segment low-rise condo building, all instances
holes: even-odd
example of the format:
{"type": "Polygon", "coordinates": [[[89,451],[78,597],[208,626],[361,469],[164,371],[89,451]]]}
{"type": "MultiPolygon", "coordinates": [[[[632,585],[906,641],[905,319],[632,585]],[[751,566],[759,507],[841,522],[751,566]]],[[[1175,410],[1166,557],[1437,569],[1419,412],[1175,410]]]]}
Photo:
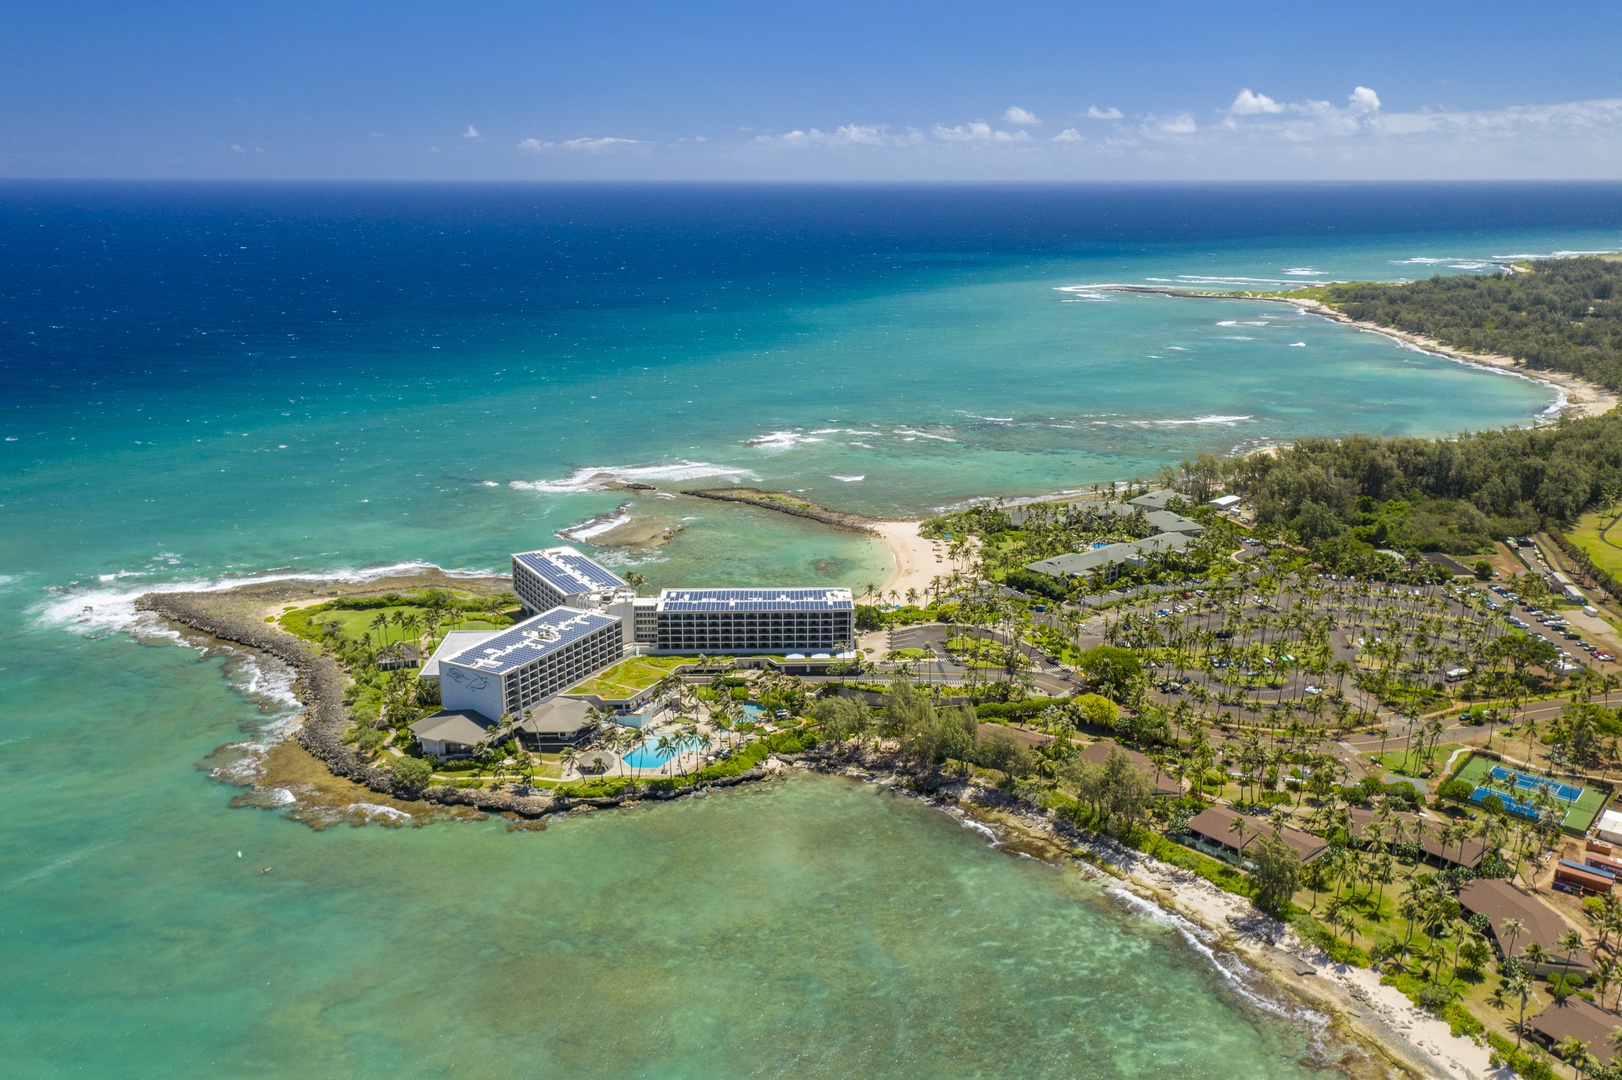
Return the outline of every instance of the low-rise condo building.
{"type": "Polygon", "coordinates": [[[620,619],[604,612],[558,607],[515,625],[453,656],[438,659],[441,700],[446,710],[473,710],[495,720],[505,715],[516,720],[527,710],[586,679],[622,658],[624,648],[620,619]]]}

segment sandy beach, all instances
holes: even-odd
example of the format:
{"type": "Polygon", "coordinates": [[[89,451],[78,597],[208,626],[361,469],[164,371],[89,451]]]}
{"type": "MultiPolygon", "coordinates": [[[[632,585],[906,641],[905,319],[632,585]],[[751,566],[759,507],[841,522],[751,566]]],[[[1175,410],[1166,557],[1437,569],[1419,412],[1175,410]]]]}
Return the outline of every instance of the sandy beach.
{"type": "Polygon", "coordinates": [[[889,548],[893,564],[892,576],[882,585],[885,592],[893,591],[904,597],[909,589],[916,589],[921,595],[928,590],[933,578],[950,576],[952,567],[947,555],[947,542],[933,540],[919,536],[920,521],[883,521],[872,524],[889,548]]]}
{"type": "Polygon", "coordinates": [[[1464,352],[1422,335],[1414,334],[1369,322],[1356,320],[1315,300],[1258,296],[1259,299],[1287,302],[1309,313],[1369,332],[1378,334],[1429,353],[1459,362],[1515,372],[1533,380],[1551,385],[1560,390],[1564,398],[1559,414],[1572,417],[1586,417],[1602,415],[1617,407],[1619,400],[1618,395],[1597,384],[1563,372],[1531,368],[1509,356],[1464,352]]]}

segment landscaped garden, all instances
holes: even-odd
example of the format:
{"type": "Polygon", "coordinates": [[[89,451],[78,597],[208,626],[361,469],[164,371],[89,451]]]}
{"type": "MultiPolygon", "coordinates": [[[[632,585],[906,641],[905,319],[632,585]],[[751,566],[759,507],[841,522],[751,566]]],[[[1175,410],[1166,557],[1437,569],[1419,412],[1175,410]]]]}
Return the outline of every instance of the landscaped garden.
{"type": "Polygon", "coordinates": [[[639,656],[625,660],[570,690],[571,694],[594,695],[607,700],[626,700],[655,685],[672,674],[679,666],[696,664],[696,658],[688,656],[639,656]]]}

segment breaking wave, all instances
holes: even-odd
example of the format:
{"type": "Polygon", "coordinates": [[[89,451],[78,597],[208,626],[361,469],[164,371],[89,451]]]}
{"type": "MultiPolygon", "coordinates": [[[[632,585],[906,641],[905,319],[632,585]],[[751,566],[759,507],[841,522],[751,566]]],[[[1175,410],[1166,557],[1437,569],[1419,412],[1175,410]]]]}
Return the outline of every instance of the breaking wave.
{"type": "Polygon", "coordinates": [[[673,464],[633,466],[593,466],[576,469],[569,477],[559,480],[510,481],[509,486],[515,489],[550,494],[570,494],[606,490],[612,484],[656,484],[660,481],[682,482],[705,478],[724,478],[735,481],[740,480],[759,481],[760,477],[747,469],[735,468],[709,463],[684,460],[673,464]]]}

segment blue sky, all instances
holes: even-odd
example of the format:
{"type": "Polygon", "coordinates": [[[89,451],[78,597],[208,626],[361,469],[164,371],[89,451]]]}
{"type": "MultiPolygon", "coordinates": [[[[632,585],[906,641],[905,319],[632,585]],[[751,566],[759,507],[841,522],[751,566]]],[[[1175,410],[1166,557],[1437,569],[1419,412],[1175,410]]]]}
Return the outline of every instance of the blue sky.
{"type": "Polygon", "coordinates": [[[103,2],[11,0],[0,13],[0,176],[447,179],[1148,179],[1619,178],[1622,165],[1622,3],[1374,2],[1340,5],[1253,3],[799,3],[354,3],[103,2]]]}

